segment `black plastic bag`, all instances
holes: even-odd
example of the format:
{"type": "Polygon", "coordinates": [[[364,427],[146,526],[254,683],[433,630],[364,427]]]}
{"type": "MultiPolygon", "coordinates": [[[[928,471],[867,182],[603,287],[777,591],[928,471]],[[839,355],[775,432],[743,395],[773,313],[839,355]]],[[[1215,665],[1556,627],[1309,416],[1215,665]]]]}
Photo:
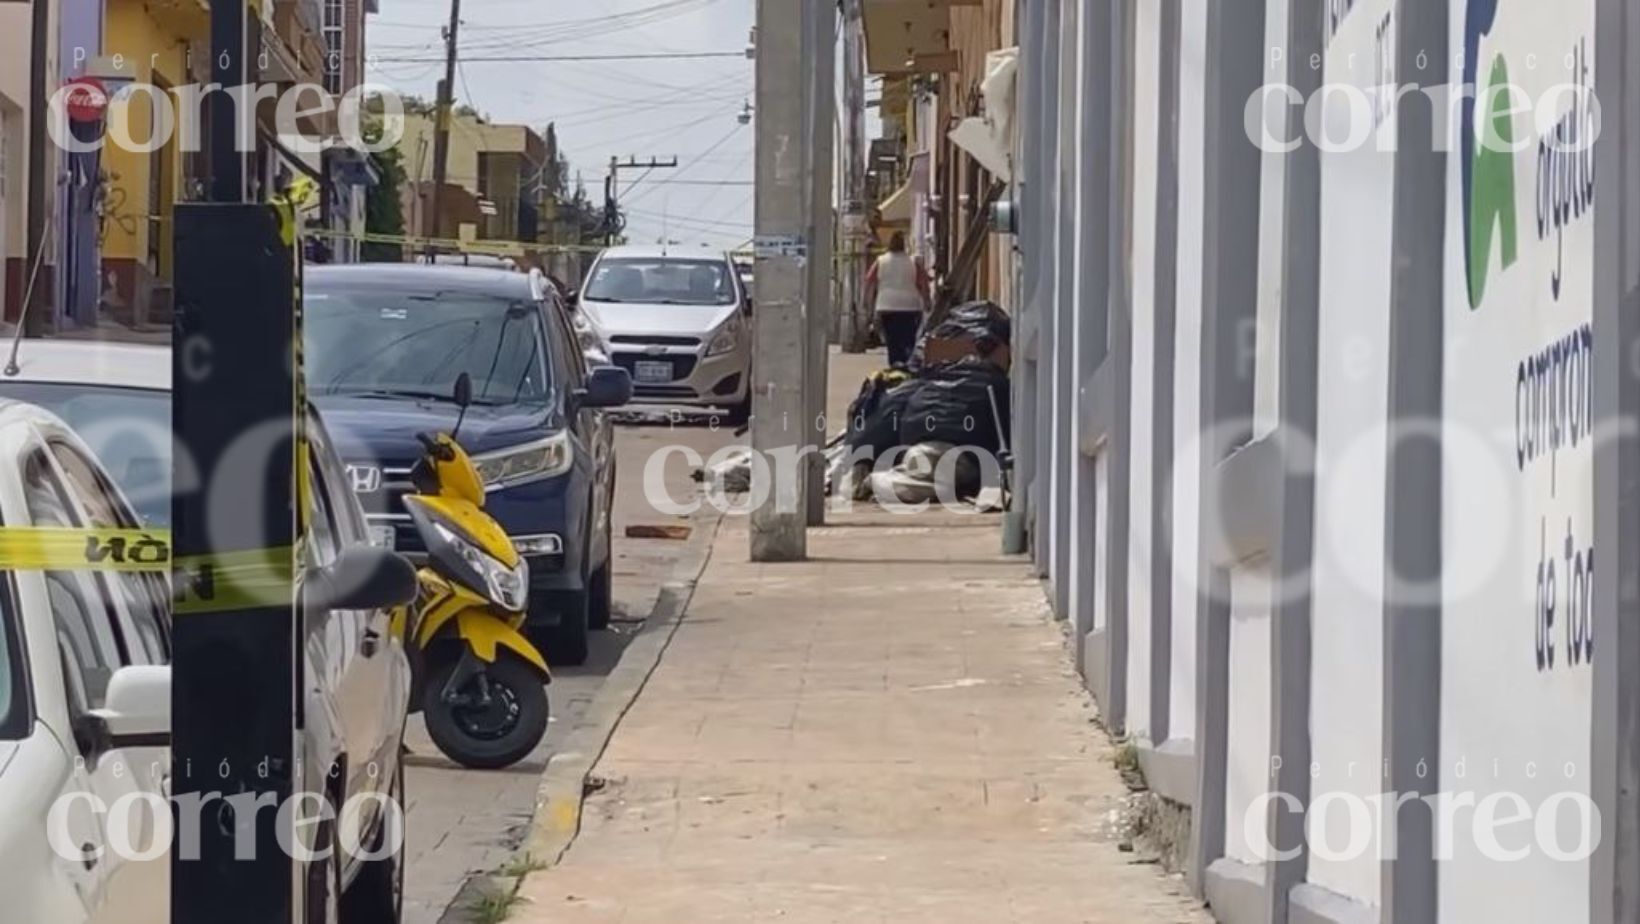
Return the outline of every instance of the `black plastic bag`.
{"type": "Polygon", "coordinates": [[[1010,426],[1008,376],[997,365],[978,357],[968,358],[923,370],[921,376],[907,385],[914,385],[907,399],[899,426],[898,441],[907,446],[933,441],[978,447],[994,453],[1000,450],[999,432],[1006,435],[1010,426]]]}
{"type": "Polygon", "coordinates": [[[899,423],[904,414],[907,401],[918,383],[902,370],[889,369],[874,374],[866,379],[859,394],[849,406],[845,443],[851,450],[861,446],[870,447],[873,458],[888,452],[899,445],[899,423]]]}
{"type": "Polygon", "coordinates": [[[938,325],[927,327],[921,333],[910,364],[912,369],[919,370],[928,364],[927,353],[929,341],[949,341],[964,340],[972,343],[976,356],[989,357],[1003,347],[1011,346],[1011,319],[999,306],[987,300],[978,300],[965,303],[952,309],[938,325]]]}

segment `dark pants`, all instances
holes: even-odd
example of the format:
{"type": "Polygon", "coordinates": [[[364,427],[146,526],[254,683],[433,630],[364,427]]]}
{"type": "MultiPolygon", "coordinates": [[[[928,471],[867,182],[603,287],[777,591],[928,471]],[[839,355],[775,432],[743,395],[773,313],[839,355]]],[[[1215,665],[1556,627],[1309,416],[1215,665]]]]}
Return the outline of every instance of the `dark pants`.
{"type": "Polygon", "coordinates": [[[910,311],[889,311],[879,313],[878,318],[887,350],[889,365],[894,366],[904,365],[910,361],[915,347],[922,320],[922,312],[910,311]]]}

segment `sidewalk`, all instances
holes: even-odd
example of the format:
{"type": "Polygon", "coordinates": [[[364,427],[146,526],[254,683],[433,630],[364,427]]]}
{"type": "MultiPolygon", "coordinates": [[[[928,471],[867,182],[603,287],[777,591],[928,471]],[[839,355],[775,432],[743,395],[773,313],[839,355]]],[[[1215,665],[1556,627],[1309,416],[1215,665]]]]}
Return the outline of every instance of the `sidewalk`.
{"type": "Polygon", "coordinates": [[[527,924],[751,922],[1031,922],[1196,922],[1209,920],[1178,881],[1118,850],[1111,818],[1126,792],[1112,766],[1113,752],[1070,665],[1060,630],[1047,615],[1040,588],[1021,561],[998,555],[997,519],[934,513],[904,518],[875,512],[833,518],[835,525],[811,532],[808,563],[748,564],[745,518],[726,521],[688,613],[651,679],[619,725],[595,772],[606,784],[585,803],[581,832],[559,866],[527,877],[510,920],[527,924]]]}

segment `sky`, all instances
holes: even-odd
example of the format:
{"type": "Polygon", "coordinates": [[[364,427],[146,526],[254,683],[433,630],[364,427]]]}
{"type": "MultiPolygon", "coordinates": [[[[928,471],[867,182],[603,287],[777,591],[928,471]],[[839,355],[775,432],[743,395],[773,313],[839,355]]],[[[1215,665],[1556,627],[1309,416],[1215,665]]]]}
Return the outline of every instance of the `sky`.
{"type": "MultiPolygon", "coordinates": [[[[753,125],[741,125],[736,117],[753,95],[753,62],[745,57],[595,61],[483,61],[483,57],[743,52],[754,20],[755,0],[601,0],[587,4],[556,0],[463,0],[455,97],[499,123],[523,123],[540,130],[555,121],[559,144],[595,200],[601,196],[610,156],[678,160],[678,169],[621,170],[623,207],[628,217],[627,238],[635,244],[654,244],[664,239],[678,247],[734,248],[749,243],[752,233],[753,125]]],[[[369,18],[366,33],[369,81],[432,100],[443,70],[441,29],[448,21],[450,0],[380,0],[380,12],[369,18]]]]}

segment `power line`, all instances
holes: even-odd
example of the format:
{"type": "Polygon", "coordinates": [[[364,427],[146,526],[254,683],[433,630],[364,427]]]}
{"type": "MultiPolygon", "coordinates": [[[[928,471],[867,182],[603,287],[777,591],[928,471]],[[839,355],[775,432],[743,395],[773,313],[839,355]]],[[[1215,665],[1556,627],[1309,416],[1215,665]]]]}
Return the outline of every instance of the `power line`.
{"type": "MultiPolygon", "coordinates": [[[[576,55],[526,55],[466,56],[462,60],[469,63],[534,63],[557,62],[634,60],[676,60],[744,57],[744,51],[708,52],[640,53],[576,55]]],[[[424,63],[443,59],[420,56],[380,56],[373,60],[382,63],[424,63]]]]}
{"type": "MultiPolygon", "coordinates": [[[[729,132],[702,152],[694,157],[678,171],[678,175],[683,173],[699,164],[701,159],[715,151],[738,133],[743,126],[737,124],[731,128],[729,132]]],[[[667,184],[673,179],[669,176],[658,181],[636,195],[628,202],[634,202],[658,188],[667,184]]]]}

